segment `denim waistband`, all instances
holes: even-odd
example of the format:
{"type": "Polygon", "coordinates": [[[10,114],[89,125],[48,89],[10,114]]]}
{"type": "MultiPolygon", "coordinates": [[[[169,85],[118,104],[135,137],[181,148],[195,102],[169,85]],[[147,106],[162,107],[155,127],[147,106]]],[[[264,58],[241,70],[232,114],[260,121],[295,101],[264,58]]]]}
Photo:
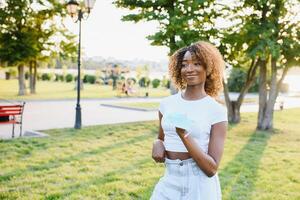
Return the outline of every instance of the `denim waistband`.
{"type": "Polygon", "coordinates": [[[207,177],[205,173],[199,168],[197,164],[194,160],[195,159],[191,158],[185,160],[181,160],[179,159],[173,160],[166,158],[165,159],[166,173],[167,175],[180,176],[200,176],[207,177]]]}
{"type": "Polygon", "coordinates": [[[165,164],[181,164],[181,163],[185,165],[187,165],[189,163],[195,163],[194,159],[192,158],[187,159],[183,160],[177,159],[173,160],[166,158],[165,159],[165,164]]]}

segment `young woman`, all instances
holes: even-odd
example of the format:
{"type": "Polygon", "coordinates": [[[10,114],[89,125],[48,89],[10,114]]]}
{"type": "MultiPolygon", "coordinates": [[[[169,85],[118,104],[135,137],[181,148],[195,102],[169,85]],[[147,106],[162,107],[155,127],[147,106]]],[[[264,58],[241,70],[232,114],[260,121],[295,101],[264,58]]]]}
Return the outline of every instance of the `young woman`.
{"type": "Polygon", "coordinates": [[[175,200],[221,200],[221,190],[217,172],[218,168],[223,152],[227,126],[227,112],[225,107],[220,104],[214,99],[222,88],[222,81],[224,66],[224,62],[222,57],[218,50],[211,43],[200,41],[196,43],[178,50],[170,57],[169,69],[170,75],[180,91],[176,94],[165,98],[161,101],[159,111],[159,120],[160,124],[158,138],[153,144],[152,155],[153,159],[157,162],[164,162],[166,168],[164,176],[159,181],[152,192],[151,200],[162,200],[166,199],[175,200]],[[169,116],[173,113],[181,113],[194,123],[186,130],[178,127],[166,120],[164,116],[169,116]]]}

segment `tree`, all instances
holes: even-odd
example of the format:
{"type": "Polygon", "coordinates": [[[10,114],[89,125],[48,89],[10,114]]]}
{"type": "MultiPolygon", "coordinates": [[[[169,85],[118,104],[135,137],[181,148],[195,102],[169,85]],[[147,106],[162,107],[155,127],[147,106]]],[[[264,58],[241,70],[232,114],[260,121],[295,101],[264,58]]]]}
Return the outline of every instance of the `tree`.
{"type": "MultiPolygon", "coordinates": [[[[126,8],[131,10],[135,10],[136,14],[129,14],[123,17],[122,20],[127,21],[139,22],[143,20],[148,21],[157,21],[159,24],[159,30],[154,34],[147,37],[151,42],[152,45],[165,46],[169,48],[169,55],[171,55],[178,49],[184,46],[190,45],[190,44],[199,40],[209,40],[211,36],[216,35],[217,31],[214,27],[215,19],[219,14],[218,9],[214,9],[216,5],[213,0],[204,1],[196,0],[176,1],[178,0],[161,0],[157,1],[143,0],[115,0],[114,4],[118,7],[126,8]]],[[[170,87],[174,89],[170,92],[175,94],[174,86],[170,87]]]]}
{"type": "Polygon", "coordinates": [[[240,88],[238,98],[235,100],[230,99],[229,95],[229,91],[226,79],[223,80],[224,91],[224,95],[227,108],[228,112],[228,121],[232,123],[239,123],[241,119],[240,110],[242,104],[245,96],[255,81],[256,79],[257,70],[259,63],[257,58],[253,55],[247,52],[248,44],[251,43],[256,36],[248,32],[252,25],[248,23],[248,18],[252,16],[246,15],[247,11],[243,4],[240,2],[231,5],[231,8],[226,5],[222,5],[222,18],[226,20],[231,22],[231,26],[220,28],[217,38],[213,38],[219,42],[220,44],[219,48],[225,59],[228,65],[233,67],[233,71],[237,70],[246,71],[246,77],[240,77],[244,79],[239,81],[245,83],[239,86],[240,88]]]}
{"type": "Polygon", "coordinates": [[[29,60],[29,58],[35,55],[37,50],[34,46],[35,42],[31,36],[33,35],[30,33],[35,31],[31,27],[27,25],[27,20],[26,16],[31,12],[31,8],[28,6],[31,2],[24,0],[16,1],[12,0],[8,0],[7,4],[4,8],[0,8],[0,27],[1,31],[0,38],[0,56],[1,60],[8,62],[10,66],[14,64],[18,65],[19,95],[24,95],[26,92],[24,73],[24,63],[29,60]]]}
{"type": "Polygon", "coordinates": [[[238,3],[234,10],[228,10],[232,14],[228,15],[232,21],[238,22],[224,32],[220,48],[225,56],[226,61],[234,67],[247,69],[247,77],[245,85],[243,87],[237,100],[235,101],[230,100],[226,83],[224,81],[224,91],[229,117],[229,121],[236,123],[240,121],[240,107],[245,95],[255,80],[256,72],[259,68],[259,109],[257,129],[264,130],[272,129],[273,113],[275,103],[281,83],[288,70],[289,67],[299,64],[299,34],[299,15],[297,19],[297,7],[299,10],[299,2],[292,0],[286,1],[266,0],[268,1],[256,0],[247,0],[238,3]],[[268,80],[270,80],[270,86],[267,85],[268,80]],[[270,87],[269,95],[267,90],[270,87]]]}
{"type": "MultiPolygon", "coordinates": [[[[290,66],[299,65],[300,60],[299,55],[300,50],[299,35],[300,26],[299,19],[299,15],[297,12],[297,7],[299,10],[299,2],[292,0],[285,0],[281,1],[275,0],[246,0],[242,2],[241,7],[249,13],[240,18],[243,25],[238,34],[244,36],[236,38],[236,43],[232,46],[242,48],[243,47],[245,54],[251,61],[251,67],[249,68],[248,75],[254,74],[254,69],[259,68],[259,111],[258,116],[257,129],[262,130],[269,130],[273,128],[273,117],[274,107],[279,91],[280,86],[290,66]],[[270,83],[268,84],[268,79],[270,79],[270,83]]],[[[234,49],[235,53],[238,49],[234,49]]]]}
{"type": "Polygon", "coordinates": [[[258,26],[263,29],[265,27],[265,31],[260,33],[259,38],[259,42],[255,45],[253,45],[253,51],[258,48],[260,48],[268,53],[265,57],[258,55],[262,60],[260,67],[259,92],[259,111],[258,116],[257,129],[262,130],[269,130],[273,129],[273,119],[274,107],[279,91],[280,86],[290,67],[295,66],[300,66],[300,19],[299,14],[300,2],[292,0],[280,1],[271,1],[257,2],[256,10],[260,12],[261,16],[258,26]],[[269,87],[269,91],[267,91],[267,68],[270,68],[270,77],[271,79],[269,87]],[[268,30],[266,30],[267,26],[268,30]]]}
{"type": "Polygon", "coordinates": [[[1,30],[0,37],[0,58],[5,61],[9,62],[11,64],[17,64],[19,71],[19,95],[23,95],[26,94],[24,76],[24,67],[26,63],[29,63],[30,78],[30,89],[31,93],[35,93],[36,71],[38,60],[47,60],[53,52],[62,51],[58,48],[60,44],[54,41],[53,37],[56,36],[57,41],[57,34],[60,33],[65,36],[69,34],[65,29],[58,26],[58,21],[57,17],[61,17],[65,15],[64,9],[64,5],[59,2],[59,0],[22,0],[18,1],[8,0],[6,6],[0,9],[0,26],[1,30]]]}

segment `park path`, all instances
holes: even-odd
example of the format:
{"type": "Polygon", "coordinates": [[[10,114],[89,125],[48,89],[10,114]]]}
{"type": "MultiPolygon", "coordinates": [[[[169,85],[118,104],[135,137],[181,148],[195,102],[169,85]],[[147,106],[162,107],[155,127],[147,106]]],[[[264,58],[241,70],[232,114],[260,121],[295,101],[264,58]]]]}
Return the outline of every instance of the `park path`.
{"type": "MultiPolygon", "coordinates": [[[[82,126],[109,124],[152,120],[158,119],[157,111],[142,111],[109,107],[100,104],[109,104],[123,102],[160,102],[162,98],[116,98],[114,99],[101,99],[83,100],[81,101],[82,113],[82,126]]],[[[27,101],[24,112],[23,125],[23,133],[35,131],[41,131],[56,128],[65,128],[74,127],[75,117],[75,110],[76,100],[46,100],[44,101],[27,101]]],[[[284,99],[284,107],[287,108],[300,107],[300,98],[290,97],[280,97],[284,99]]],[[[5,139],[11,138],[11,125],[0,125],[0,138],[5,139]]],[[[244,104],[241,109],[241,112],[256,112],[258,108],[257,104],[244,104]]],[[[15,131],[15,137],[19,136],[18,126],[15,131]]],[[[247,98],[255,98],[255,95],[248,95],[247,98]]],[[[280,106],[275,106],[276,110],[280,106]]],[[[235,98],[234,93],[231,97],[235,98]]]]}

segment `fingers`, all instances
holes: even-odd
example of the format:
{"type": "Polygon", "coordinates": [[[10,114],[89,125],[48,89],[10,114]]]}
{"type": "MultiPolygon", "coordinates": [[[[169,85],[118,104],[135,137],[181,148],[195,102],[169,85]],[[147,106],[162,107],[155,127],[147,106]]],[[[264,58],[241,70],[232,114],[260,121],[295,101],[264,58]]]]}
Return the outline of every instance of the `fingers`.
{"type": "Polygon", "coordinates": [[[165,157],[157,156],[153,156],[152,158],[158,163],[163,163],[165,161],[165,157]]]}
{"type": "Polygon", "coordinates": [[[156,140],[155,142],[154,140],[152,151],[152,157],[155,161],[159,163],[163,163],[165,160],[165,150],[163,142],[160,140],[156,140]]]}
{"type": "Polygon", "coordinates": [[[156,162],[161,163],[165,161],[165,152],[153,152],[152,155],[152,157],[156,162]]]}
{"type": "Polygon", "coordinates": [[[181,135],[185,133],[186,130],[181,128],[176,127],[176,130],[177,134],[181,135]]]}

